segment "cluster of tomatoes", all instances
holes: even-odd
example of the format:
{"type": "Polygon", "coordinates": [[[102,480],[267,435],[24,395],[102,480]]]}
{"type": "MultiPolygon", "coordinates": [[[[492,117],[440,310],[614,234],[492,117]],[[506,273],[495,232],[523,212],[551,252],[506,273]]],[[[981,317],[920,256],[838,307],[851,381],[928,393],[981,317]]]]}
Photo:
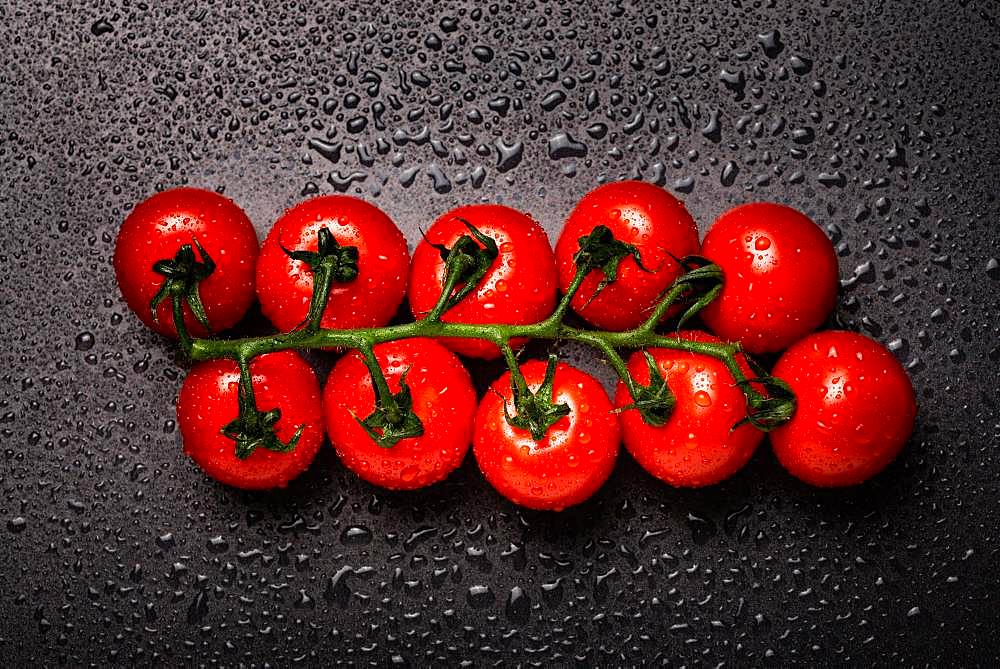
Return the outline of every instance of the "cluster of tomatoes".
{"type": "MultiPolygon", "coordinates": [[[[177,337],[173,314],[183,313],[185,330],[198,337],[228,329],[241,319],[256,296],[266,317],[283,333],[298,329],[309,315],[316,273],[305,256],[317,250],[321,229],[328,230],[339,257],[321,320],[322,328],[351,329],[385,326],[407,297],[415,319],[428,315],[446,289],[446,251],[472,230],[496,244],[496,255],[471,287],[441,315],[442,322],[529,324],[547,319],[576,278],[579,240],[603,225],[632,251],[615,260],[613,271],[594,269],[579,284],[568,306],[591,325],[606,331],[627,331],[644,323],[666,290],[686,270],[677,259],[698,254],[722,269],[723,290],[699,315],[707,330],[683,330],[670,336],[694,342],[738,342],[749,354],[784,352],[772,371],[798,399],[794,416],[770,433],[775,456],[795,476],[817,486],[857,484],[879,472],[897,455],[912,431],[916,408],[913,390],[905,371],[886,349],[862,335],[839,331],[815,332],[834,308],[838,283],[837,258],[827,236],[806,215],[781,205],[762,203],[740,206],[720,216],[699,245],[697,227],[681,203],[656,185],[630,181],[607,184],[585,195],[568,218],[553,251],[541,226],[525,214],[501,205],[469,205],[444,214],[429,227],[410,259],[405,238],[387,215],[371,204],[348,196],[320,196],[301,203],[281,215],[260,248],[251,222],[236,204],[215,193],[185,187],[156,194],[138,205],[121,228],[113,258],[118,282],[131,309],[156,332],[177,337]],[[162,296],[165,280],[189,281],[182,313],[162,296]]],[[[361,419],[374,414],[378,395],[364,351],[344,352],[321,389],[312,368],[293,350],[256,355],[249,364],[259,421],[292,449],[264,448],[238,453],[230,433],[241,403],[238,363],[224,358],[194,364],[183,385],[176,409],[186,451],[211,477],[232,486],[257,490],[282,486],[307,468],[320,448],[325,431],[345,466],[367,481],[390,489],[414,489],[442,480],[461,463],[471,445],[484,477],[503,495],[518,504],[537,509],[563,509],[590,497],[610,476],[621,442],[646,471],[675,487],[706,486],[730,477],[747,462],[764,436],[747,419],[746,388],[735,383],[730,366],[716,357],[668,347],[636,351],[626,361],[631,379],[640,387],[666,384],[673,409],[658,425],[645,420],[625,383],[620,381],[613,402],[597,379],[563,362],[524,361],[519,368],[527,387],[561,410],[536,431],[517,424],[510,370],[479,400],[459,355],[486,358],[501,355],[495,343],[469,338],[406,338],[377,344],[372,352],[392,392],[401,394],[422,425],[421,433],[385,446],[361,419]]],[[[740,353],[735,363],[748,379],[757,375],[740,353]]]]}

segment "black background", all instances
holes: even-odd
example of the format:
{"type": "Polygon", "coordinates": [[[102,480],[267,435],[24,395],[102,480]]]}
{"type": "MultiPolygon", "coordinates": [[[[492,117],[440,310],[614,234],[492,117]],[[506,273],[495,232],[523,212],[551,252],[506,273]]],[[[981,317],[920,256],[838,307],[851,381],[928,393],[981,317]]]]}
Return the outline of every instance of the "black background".
{"type": "MultiPolygon", "coordinates": [[[[993,664],[998,661],[998,288],[997,4],[987,2],[732,2],[459,4],[170,3],[29,3],[0,7],[0,375],[0,647],[8,663],[66,663],[409,663],[760,664],[764,663],[993,664]],[[732,481],[705,491],[676,491],[655,482],[623,454],[610,482],[585,506],[556,516],[520,511],[488,488],[471,459],[444,484],[413,494],[390,494],[360,483],[326,447],[311,470],[285,491],[255,496],[223,488],[204,477],[182,453],[172,406],[185,371],[171,343],[145,331],[120,299],[109,263],[116,229],[135,203],[158,189],[187,183],[222,191],[246,209],[262,237],[278,213],[307,194],[346,191],[369,199],[389,213],[413,242],[434,217],[460,202],[501,202],[529,211],[554,235],[576,199],[599,181],[631,176],[657,181],[682,197],[702,229],[733,204],[768,198],[802,208],[826,228],[838,248],[844,287],[833,323],[870,334],[891,347],[913,377],[920,404],[916,434],[896,464],[857,490],[830,492],[807,488],[784,474],[765,445],[732,481]]],[[[610,378],[592,355],[567,347],[564,354],[610,378]]],[[[479,365],[480,385],[499,370],[479,365]]]]}

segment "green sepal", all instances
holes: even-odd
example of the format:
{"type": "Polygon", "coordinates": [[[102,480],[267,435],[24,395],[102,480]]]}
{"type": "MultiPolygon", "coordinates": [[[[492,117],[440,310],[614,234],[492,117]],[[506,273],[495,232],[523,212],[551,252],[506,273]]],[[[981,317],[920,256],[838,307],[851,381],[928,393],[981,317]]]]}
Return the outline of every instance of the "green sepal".
{"type": "Polygon", "coordinates": [[[794,415],[797,404],[796,396],[788,384],[783,380],[768,373],[752,358],[746,357],[748,363],[757,377],[742,380],[737,383],[748,398],[747,405],[747,416],[733,426],[733,430],[747,423],[764,432],[769,432],[787,423],[794,415]],[[759,384],[763,389],[763,394],[754,391],[751,384],[759,384]]]}
{"type": "MultiPolygon", "coordinates": [[[[216,265],[195,237],[192,244],[186,244],[180,247],[173,259],[162,259],[155,262],[152,267],[153,271],[166,278],[150,302],[151,313],[154,322],[158,322],[157,308],[162,301],[169,297],[182,299],[186,301],[197,321],[207,330],[211,329],[203,303],[200,297],[199,284],[214,272],[216,265]],[[201,257],[200,262],[194,251],[196,247],[201,257]]],[[[179,334],[185,323],[174,323],[179,334]]]]}
{"type": "Polygon", "coordinates": [[[298,327],[306,325],[311,329],[318,329],[328,300],[330,288],[333,282],[346,283],[355,280],[358,274],[358,266],[359,252],[356,246],[341,246],[325,225],[317,231],[317,251],[305,250],[290,250],[281,245],[282,250],[291,258],[306,263],[313,273],[313,292],[306,318],[298,327]]]}
{"type": "Polygon", "coordinates": [[[608,285],[617,279],[621,262],[627,257],[632,256],[639,268],[646,272],[651,271],[642,264],[640,252],[636,246],[616,239],[610,229],[603,225],[598,225],[587,235],[583,236],[578,239],[579,248],[573,258],[577,268],[587,273],[596,269],[600,269],[604,276],[587,302],[592,300],[608,285]]]}
{"type": "Polygon", "coordinates": [[[465,219],[457,218],[468,228],[470,235],[461,235],[450,248],[442,244],[428,243],[439,251],[445,263],[445,273],[443,279],[443,286],[454,285],[459,288],[447,298],[443,311],[452,308],[476,288],[499,255],[499,249],[495,240],[482,232],[465,219]]]}
{"type": "Polygon", "coordinates": [[[658,427],[665,425],[672,414],[676,405],[676,400],[654,358],[648,351],[643,350],[649,373],[649,384],[645,385],[634,384],[633,402],[615,410],[615,414],[633,409],[638,410],[644,421],[651,426],[658,427]]]}
{"type": "Polygon", "coordinates": [[[296,447],[305,428],[304,424],[299,426],[292,438],[286,443],[281,441],[277,435],[275,427],[281,417],[280,409],[276,408],[266,411],[259,410],[253,397],[252,388],[247,388],[247,384],[252,382],[248,374],[242,374],[238,392],[239,400],[239,415],[223,427],[220,433],[236,442],[235,456],[239,459],[247,459],[258,447],[281,453],[290,452],[296,447]]]}
{"type": "Polygon", "coordinates": [[[423,424],[412,408],[413,403],[412,394],[405,381],[408,370],[402,374],[399,382],[401,390],[391,395],[396,408],[397,416],[391,416],[388,411],[377,402],[375,408],[371,414],[364,419],[354,416],[355,420],[359,423],[371,439],[381,448],[390,448],[403,439],[422,436],[424,432],[423,424]]]}
{"type": "Polygon", "coordinates": [[[318,245],[318,251],[302,250],[290,250],[282,246],[282,250],[291,258],[307,263],[315,273],[320,266],[328,271],[333,281],[340,283],[345,283],[354,280],[358,274],[357,263],[360,255],[356,246],[342,246],[325,225],[317,231],[318,245]]]}
{"type": "Polygon", "coordinates": [[[535,392],[528,390],[526,386],[518,383],[517,370],[512,370],[511,383],[514,405],[516,413],[512,415],[509,411],[506,402],[503,403],[505,418],[510,425],[529,431],[536,441],[542,440],[551,426],[570,413],[570,407],[565,403],[554,404],[553,400],[554,388],[554,378],[558,357],[550,354],[543,382],[535,392]]]}

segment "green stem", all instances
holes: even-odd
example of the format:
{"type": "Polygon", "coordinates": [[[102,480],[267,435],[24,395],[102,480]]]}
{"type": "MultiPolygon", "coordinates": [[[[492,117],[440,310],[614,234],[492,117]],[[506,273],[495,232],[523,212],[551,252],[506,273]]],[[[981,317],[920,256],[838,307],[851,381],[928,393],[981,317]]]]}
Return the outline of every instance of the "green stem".
{"type": "Polygon", "coordinates": [[[388,383],[375,355],[372,345],[366,344],[360,348],[365,364],[369,371],[376,392],[377,406],[381,407],[389,421],[394,423],[401,421],[402,413],[393,394],[389,388],[388,383]]]}
{"type": "MultiPolygon", "coordinates": [[[[670,290],[645,323],[633,329],[621,332],[578,329],[562,324],[560,320],[566,309],[559,309],[543,321],[527,325],[454,323],[428,319],[384,327],[341,330],[322,328],[259,337],[227,340],[193,339],[187,345],[183,334],[180,341],[193,361],[222,358],[248,360],[258,355],[289,349],[356,349],[361,351],[372,377],[379,402],[389,422],[402,421],[402,412],[390,390],[372,349],[375,344],[409,338],[431,338],[484,339],[497,343],[511,372],[520,395],[527,396],[527,386],[519,371],[517,359],[508,342],[520,338],[579,342],[600,350],[626,385],[634,399],[638,398],[639,387],[628,372],[626,363],[616,349],[643,349],[657,347],[705,355],[721,360],[745,394],[748,408],[757,408],[765,398],[749,384],[737,361],[741,347],[731,343],[694,341],[655,333],[655,325],[679,294],[680,287],[670,290]]],[[[582,279],[578,273],[563,299],[566,305],[582,279]]]]}
{"type": "MultiPolygon", "coordinates": [[[[310,349],[349,348],[361,350],[373,380],[377,396],[390,419],[399,419],[399,411],[371,348],[374,344],[415,337],[487,339],[498,343],[519,391],[526,393],[528,388],[519,372],[516,355],[507,342],[514,338],[522,338],[579,342],[601,351],[635,399],[638,389],[617,349],[663,348],[710,356],[722,360],[738,384],[747,380],[737,362],[739,347],[735,344],[692,341],[672,336],[660,335],[647,329],[645,324],[634,329],[621,332],[583,330],[563,325],[553,327],[549,320],[527,325],[447,323],[424,320],[392,326],[351,330],[320,329],[315,332],[302,331],[262,337],[230,340],[196,339],[191,343],[190,357],[195,361],[222,358],[240,359],[287,349],[310,349]]],[[[742,385],[749,405],[761,400],[760,393],[747,385],[742,385]]]]}
{"type": "Polygon", "coordinates": [[[325,311],[333,279],[332,274],[328,268],[318,264],[313,270],[313,279],[314,287],[308,312],[307,330],[314,332],[320,328],[323,315],[325,311]]]}
{"type": "Polygon", "coordinates": [[[188,357],[191,357],[193,340],[187,330],[183,310],[184,296],[178,292],[174,292],[171,296],[172,315],[181,348],[188,357]]]}
{"type": "Polygon", "coordinates": [[[656,327],[676,300],[686,291],[689,290],[689,286],[675,283],[657,304],[654,310],[643,324],[640,325],[638,329],[649,332],[654,332],[656,327]]]}
{"type": "Polygon", "coordinates": [[[600,351],[614,370],[620,379],[625,385],[633,399],[638,399],[638,388],[631,374],[630,374],[625,361],[615,348],[601,337],[590,337],[588,332],[580,331],[581,338],[577,339],[578,341],[589,344],[600,351]]]}
{"type": "Polygon", "coordinates": [[[241,357],[251,358],[262,354],[291,349],[327,349],[334,348],[363,349],[367,346],[401,339],[418,338],[456,338],[483,339],[498,342],[519,338],[568,341],[574,341],[594,346],[633,349],[656,347],[687,351],[711,356],[724,361],[732,359],[731,371],[739,371],[734,360],[739,351],[738,346],[722,342],[698,342],[646,331],[642,327],[621,332],[583,330],[563,325],[553,329],[547,320],[528,325],[476,324],[428,321],[424,320],[384,327],[343,330],[321,328],[315,332],[300,331],[242,339],[193,339],[191,343],[191,359],[197,361],[224,358],[237,360],[241,357]]]}
{"type": "Polygon", "coordinates": [[[749,404],[752,406],[763,399],[762,395],[750,385],[746,383],[747,379],[740,367],[734,355],[722,359],[727,368],[737,384],[741,386],[749,404]]]}
{"type": "Polygon", "coordinates": [[[512,348],[507,341],[503,341],[499,346],[503,355],[506,364],[511,374],[513,385],[515,390],[514,397],[515,404],[517,404],[519,399],[527,395],[529,392],[526,381],[520,370],[519,364],[515,354],[512,348]]]}
{"type": "Polygon", "coordinates": [[[242,398],[245,402],[248,408],[252,409],[256,409],[256,403],[249,363],[249,358],[239,356],[237,360],[240,376],[240,383],[243,393],[242,398]]]}
{"type": "Polygon", "coordinates": [[[553,325],[561,323],[570,305],[571,301],[579,289],[583,281],[588,274],[590,270],[584,267],[579,267],[576,271],[572,280],[559,302],[555,310],[544,322],[553,325]]]}
{"type": "Polygon", "coordinates": [[[442,315],[446,310],[454,290],[461,281],[461,277],[459,272],[453,271],[448,272],[440,295],[437,302],[424,318],[424,320],[433,321],[439,321],[442,315]]]}

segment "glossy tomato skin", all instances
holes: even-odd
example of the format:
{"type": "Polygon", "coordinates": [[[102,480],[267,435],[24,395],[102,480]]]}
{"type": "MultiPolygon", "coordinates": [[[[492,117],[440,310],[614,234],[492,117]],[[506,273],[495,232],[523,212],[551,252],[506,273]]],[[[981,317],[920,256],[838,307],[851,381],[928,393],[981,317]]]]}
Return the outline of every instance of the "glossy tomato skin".
{"type": "MultiPolygon", "coordinates": [[[[483,398],[476,413],[474,452],[481,471],[492,486],[502,495],[514,503],[531,509],[559,511],[582,502],[592,496],[610,476],[618,453],[620,438],[618,419],[604,389],[596,379],[566,363],[558,363],[554,379],[554,402],[568,404],[572,413],[553,424],[542,440],[536,442],[530,432],[510,425],[505,418],[504,403],[511,414],[515,413],[509,371],[499,378],[483,398]]],[[[546,362],[530,361],[520,367],[529,388],[534,392],[545,379],[546,362]]]]}
{"type": "MultiPolygon", "coordinates": [[[[664,348],[648,349],[676,400],[675,409],[666,423],[658,427],[647,424],[635,408],[620,413],[625,447],[647,472],[673,486],[691,488],[715,484],[730,477],[746,464],[763,438],[763,433],[747,423],[735,429],[731,429],[746,416],[745,398],[722,361],[709,356],[664,348]]],[[[649,368],[642,352],[634,352],[628,361],[628,369],[635,380],[644,386],[649,384],[649,368]]],[[[683,331],[679,336],[687,341],[718,342],[718,338],[700,331],[683,331]]],[[[622,408],[634,401],[625,385],[618,382],[615,405],[622,408]]],[[[754,377],[742,355],[737,361],[747,378],[754,377]]]]}
{"type": "Polygon", "coordinates": [[[616,239],[634,245],[639,249],[643,266],[652,271],[644,272],[630,255],[620,265],[617,279],[593,297],[604,275],[600,270],[594,270],[586,278],[571,302],[572,309],[595,327],[610,330],[626,330],[637,326],[646,320],[661,294],[683,271],[671,254],[678,259],[697,253],[699,248],[697,226],[680,201],[661,188],[641,181],[625,181],[605,184],[585,195],[567,219],[556,245],[556,253],[560,289],[565,292],[573,279],[576,269],[573,258],[579,248],[579,238],[589,234],[598,225],[608,226],[616,239]]]}
{"type": "MultiPolygon", "coordinates": [[[[432,243],[451,248],[459,237],[470,234],[462,218],[498,244],[499,254],[476,289],[443,315],[442,322],[528,324],[543,320],[554,310],[557,290],[555,259],[547,237],[541,226],[526,214],[502,205],[479,204],[459,207],[446,213],[435,221],[415,250],[410,276],[409,302],[415,317],[420,319],[432,309],[442,291],[445,277],[445,264],[440,252],[432,243]]],[[[473,339],[443,338],[441,342],[450,349],[465,356],[480,358],[497,358],[500,350],[490,342],[473,339]]],[[[513,341],[515,347],[523,341],[513,341]]]]}
{"type": "Polygon", "coordinates": [[[250,364],[257,407],[264,412],[277,407],[282,413],[276,427],[277,437],[287,444],[301,424],[305,427],[295,448],[285,454],[258,447],[245,459],[241,460],[235,456],[235,441],[221,434],[222,428],[238,416],[239,369],[234,361],[221,359],[198,363],[191,369],[182,386],[177,407],[177,414],[185,451],[210,477],[226,485],[251,490],[281,488],[304,471],[314,459],[323,441],[320,388],[312,368],[294,351],[283,351],[257,356],[250,364]]]}
{"type": "MultiPolygon", "coordinates": [[[[253,277],[258,254],[258,242],[254,228],[244,212],[230,200],[214,192],[195,188],[178,188],[155,194],[136,205],[119,230],[113,260],[117,281],[128,306],[149,328],[163,335],[176,338],[177,334],[173,321],[171,300],[167,298],[158,305],[156,322],[152,317],[150,303],[164,282],[164,276],[153,271],[152,265],[159,260],[171,260],[182,246],[198,241],[216,265],[214,272],[199,284],[200,296],[213,331],[218,332],[232,327],[243,317],[253,301],[253,277]]],[[[193,336],[204,336],[208,334],[185,304],[185,326],[193,336]]]]}
{"type": "Polygon", "coordinates": [[[878,474],[899,454],[913,431],[916,412],[916,401],[912,384],[904,369],[887,349],[864,335],[843,331],[824,331],[809,336],[789,348],[774,367],[773,374],[787,382],[797,396],[797,408],[790,422],[771,432],[773,450],[781,463],[792,475],[815,486],[840,487],[858,484],[878,474]]]}
{"type": "Polygon", "coordinates": [[[375,408],[375,395],[370,375],[359,353],[353,352],[340,359],[329,375],[324,391],[324,404],[327,432],[336,451],[346,467],[365,480],[375,485],[394,490],[417,489],[442,480],[461,464],[471,442],[476,396],[469,374],[455,354],[431,339],[405,339],[377,345],[374,351],[392,392],[399,392],[402,374],[412,394],[414,411],[423,424],[424,432],[421,436],[403,439],[387,449],[377,446],[354,417],[365,419],[375,408]]]}
{"type": "Polygon", "coordinates": [[[358,250],[357,277],[345,283],[333,282],[321,322],[322,327],[344,329],[384,326],[394,316],[405,294],[409,255],[405,238],[390,218],[376,206],[357,198],[344,195],[326,195],[309,199],[287,210],[276,222],[262,246],[256,277],[256,288],[264,315],[282,332],[292,331],[306,319],[313,291],[313,274],[308,264],[290,257],[281,249],[317,251],[318,245],[318,230],[325,226],[341,246],[355,246],[358,250]]]}
{"type": "Polygon", "coordinates": [[[720,216],[707,234],[702,245],[702,255],[722,267],[725,279],[722,293],[701,312],[702,319],[712,331],[724,340],[740,342],[746,351],[756,354],[781,351],[822,325],[835,306],[838,283],[838,265],[833,245],[820,228],[805,215],[791,208],[771,203],[753,203],[734,208],[720,216]]]}

